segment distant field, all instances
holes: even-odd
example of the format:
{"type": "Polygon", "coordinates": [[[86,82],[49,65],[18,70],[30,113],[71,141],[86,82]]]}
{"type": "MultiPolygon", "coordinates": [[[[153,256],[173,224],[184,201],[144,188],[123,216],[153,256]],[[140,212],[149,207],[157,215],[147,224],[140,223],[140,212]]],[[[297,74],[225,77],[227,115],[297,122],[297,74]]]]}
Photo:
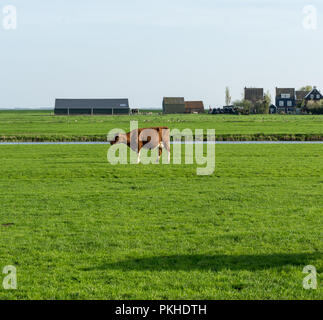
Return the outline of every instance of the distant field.
{"type": "Polygon", "coordinates": [[[28,141],[32,140],[45,141],[81,141],[85,140],[92,141],[105,141],[107,133],[114,128],[119,128],[128,131],[130,120],[137,120],[140,127],[161,126],[168,126],[172,129],[174,128],[183,129],[187,128],[194,129],[215,129],[219,139],[228,140],[323,140],[323,116],[258,115],[254,116],[206,115],[170,115],[124,116],[95,116],[75,117],[53,116],[51,111],[16,111],[12,112],[6,111],[0,111],[0,141],[28,141]]]}
{"type": "MultiPolygon", "coordinates": [[[[323,145],[216,145],[217,166],[214,175],[205,177],[196,176],[196,165],[180,166],[110,166],[106,160],[107,145],[88,146],[0,146],[0,195],[1,199],[0,220],[0,271],[6,265],[16,265],[18,274],[18,291],[4,291],[0,285],[0,299],[323,299],[322,213],[323,203],[323,145]],[[302,269],[307,265],[315,265],[319,274],[319,290],[304,290],[302,269]]],[[[11,134],[21,133],[53,134],[60,129],[66,134],[105,132],[116,124],[109,118],[77,118],[77,124],[70,119],[28,113],[23,116],[14,114],[1,114],[1,129],[11,134]]],[[[201,119],[201,127],[216,127],[224,133],[244,128],[245,132],[264,130],[302,131],[308,125],[308,131],[322,130],[320,117],[268,117],[263,123],[260,117],[184,117],[179,126],[194,125],[196,119],[201,119]]],[[[129,118],[114,118],[117,124],[126,129],[129,118]]],[[[146,118],[155,121],[146,123],[139,117],[142,124],[159,124],[159,118],[146,118]]],[[[179,115],[160,119],[180,119],[179,115]]]]}

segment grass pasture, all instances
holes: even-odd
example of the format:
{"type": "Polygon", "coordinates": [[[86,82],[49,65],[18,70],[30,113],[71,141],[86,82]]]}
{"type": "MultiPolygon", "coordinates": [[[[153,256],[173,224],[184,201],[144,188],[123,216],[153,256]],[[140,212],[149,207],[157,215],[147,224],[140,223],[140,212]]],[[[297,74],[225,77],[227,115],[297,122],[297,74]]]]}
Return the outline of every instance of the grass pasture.
{"type": "MultiPolygon", "coordinates": [[[[211,176],[196,176],[196,165],[110,166],[106,159],[107,145],[83,145],[17,146],[0,146],[0,201],[0,270],[6,265],[16,265],[18,274],[18,290],[10,291],[0,290],[0,299],[319,299],[323,298],[322,214],[323,202],[323,145],[216,145],[216,172],[211,176]],[[315,265],[319,274],[319,290],[304,290],[302,269],[307,265],[315,265]]],[[[7,123],[2,131],[7,134],[52,133],[59,128],[66,128],[65,134],[80,133],[106,132],[110,125],[103,123],[96,128],[92,123],[83,126],[83,121],[99,121],[99,118],[81,119],[80,128],[73,126],[45,125],[37,121],[14,123],[10,129],[10,119],[1,117],[1,124],[7,123]]],[[[295,116],[287,119],[285,131],[303,130],[301,126],[291,125],[295,116]]],[[[311,131],[323,130],[318,124],[323,118],[317,117],[311,131]]],[[[229,123],[218,125],[224,132],[229,123]]],[[[45,121],[52,118],[44,114],[45,121]]],[[[67,121],[64,117],[54,121],[67,121]]],[[[261,130],[245,126],[251,130],[261,130]]]]}
{"type": "Polygon", "coordinates": [[[106,136],[111,129],[118,128],[129,131],[130,120],[139,121],[139,127],[168,126],[172,129],[215,129],[218,139],[229,140],[323,140],[323,116],[262,115],[242,116],[218,115],[165,115],[113,116],[55,116],[49,111],[0,111],[0,141],[106,141],[106,136]]]}

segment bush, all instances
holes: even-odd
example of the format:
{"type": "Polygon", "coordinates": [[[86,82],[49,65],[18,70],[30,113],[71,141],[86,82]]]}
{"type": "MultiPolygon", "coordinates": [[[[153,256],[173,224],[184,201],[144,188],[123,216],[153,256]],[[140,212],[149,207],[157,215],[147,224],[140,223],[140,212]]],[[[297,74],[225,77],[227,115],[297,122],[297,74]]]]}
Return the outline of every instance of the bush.
{"type": "Polygon", "coordinates": [[[242,108],[243,112],[243,114],[269,114],[270,100],[270,98],[265,98],[264,100],[260,100],[254,103],[250,102],[252,101],[242,100],[238,100],[234,102],[234,106],[237,107],[242,108]]]}
{"type": "Polygon", "coordinates": [[[233,103],[235,107],[236,107],[242,108],[244,114],[248,114],[251,113],[252,105],[253,104],[249,101],[245,100],[238,100],[233,103]]]}
{"type": "Polygon", "coordinates": [[[319,100],[321,101],[309,101],[306,106],[307,111],[313,114],[323,114],[323,100],[319,100]]]}

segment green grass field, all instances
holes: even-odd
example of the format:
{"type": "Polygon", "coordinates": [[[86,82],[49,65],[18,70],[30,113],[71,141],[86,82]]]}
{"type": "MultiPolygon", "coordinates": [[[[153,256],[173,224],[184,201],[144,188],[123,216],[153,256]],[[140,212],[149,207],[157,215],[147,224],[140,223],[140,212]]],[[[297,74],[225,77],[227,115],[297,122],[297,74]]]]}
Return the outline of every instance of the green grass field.
{"type": "Polygon", "coordinates": [[[0,111],[0,141],[25,141],[29,140],[50,141],[72,140],[77,141],[87,140],[94,141],[105,141],[109,131],[114,128],[120,128],[128,132],[131,120],[138,121],[140,127],[163,126],[168,126],[172,129],[215,129],[217,134],[222,138],[229,135],[229,140],[239,140],[241,136],[245,140],[265,139],[268,140],[292,140],[297,139],[302,140],[323,140],[323,116],[260,115],[246,116],[214,115],[169,115],[165,116],[161,115],[119,116],[83,116],[75,117],[53,116],[51,111],[0,111]],[[301,137],[295,138],[294,135],[301,135],[301,137]],[[260,139],[254,136],[260,134],[260,139]],[[235,135],[239,137],[231,137],[235,135]]]}
{"type": "MultiPolygon", "coordinates": [[[[216,145],[216,172],[211,176],[196,176],[196,165],[110,166],[106,159],[108,145],[88,146],[0,146],[0,195],[1,199],[0,222],[0,269],[9,264],[17,266],[18,290],[7,291],[0,289],[0,299],[319,299],[323,298],[322,214],[323,202],[323,145],[216,145]],[[304,291],[302,283],[305,276],[302,272],[305,265],[315,265],[319,274],[319,286],[317,290],[304,291]]],[[[54,134],[63,129],[64,134],[105,133],[111,126],[111,118],[79,118],[77,123],[67,123],[68,119],[51,117],[45,114],[18,118],[7,114],[1,118],[1,133],[10,134],[54,134]]],[[[233,130],[283,132],[322,131],[322,117],[317,117],[309,124],[310,117],[281,117],[277,124],[270,116],[262,123],[261,117],[249,118],[228,117],[224,123],[202,115],[201,127],[218,125],[218,131],[227,132],[233,130]]],[[[117,126],[126,127],[129,117],[115,121],[117,126]]],[[[177,123],[181,126],[193,125],[193,120],[177,123]]],[[[153,123],[157,124],[160,118],[154,118],[153,123]]]]}

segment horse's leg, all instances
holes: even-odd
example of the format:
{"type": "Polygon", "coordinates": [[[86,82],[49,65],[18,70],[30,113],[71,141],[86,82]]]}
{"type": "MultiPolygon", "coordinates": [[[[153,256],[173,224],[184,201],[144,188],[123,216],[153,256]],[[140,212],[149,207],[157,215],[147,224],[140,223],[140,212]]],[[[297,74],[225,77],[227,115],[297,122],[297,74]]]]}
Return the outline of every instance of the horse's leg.
{"type": "Polygon", "coordinates": [[[141,149],[138,154],[138,159],[137,164],[140,164],[141,160],[140,159],[141,153],[141,149]]]}

